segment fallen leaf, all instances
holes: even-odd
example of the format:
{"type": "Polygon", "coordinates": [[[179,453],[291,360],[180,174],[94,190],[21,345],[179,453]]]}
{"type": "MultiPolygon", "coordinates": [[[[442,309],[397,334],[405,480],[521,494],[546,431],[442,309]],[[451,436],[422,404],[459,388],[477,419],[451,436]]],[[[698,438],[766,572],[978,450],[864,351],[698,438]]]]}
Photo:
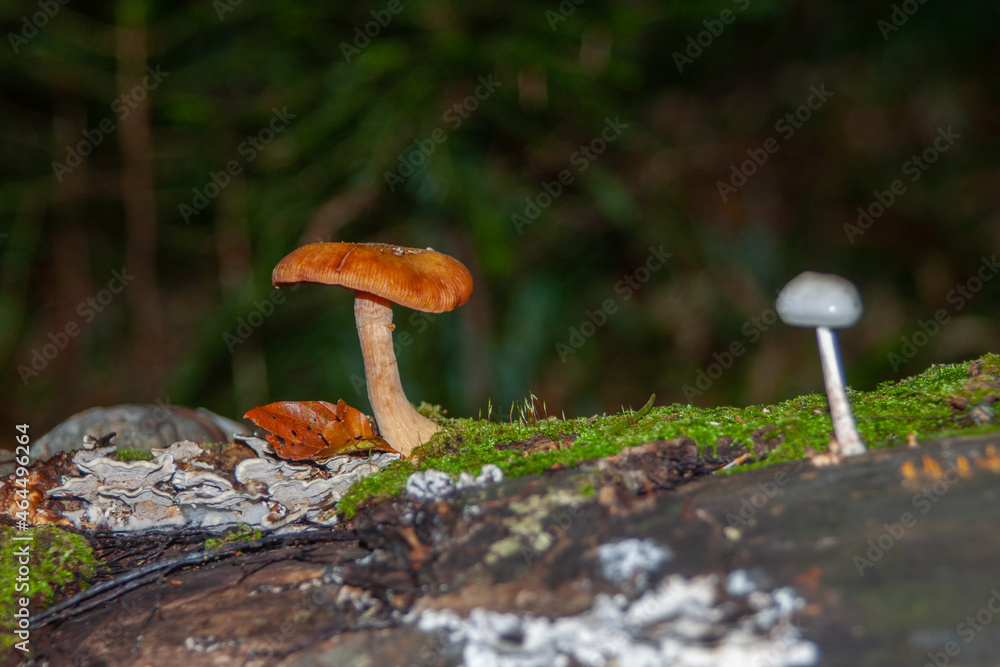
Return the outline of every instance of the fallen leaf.
{"type": "Polygon", "coordinates": [[[346,404],[341,398],[336,405],[323,401],[284,401],[256,407],[248,411],[244,416],[262,429],[269,431],[267,438],[280,458],[292,460],[317,460],[343,454],[377,449],[391,452],[395,451],[381,437],[366,415],[346,404]]]}

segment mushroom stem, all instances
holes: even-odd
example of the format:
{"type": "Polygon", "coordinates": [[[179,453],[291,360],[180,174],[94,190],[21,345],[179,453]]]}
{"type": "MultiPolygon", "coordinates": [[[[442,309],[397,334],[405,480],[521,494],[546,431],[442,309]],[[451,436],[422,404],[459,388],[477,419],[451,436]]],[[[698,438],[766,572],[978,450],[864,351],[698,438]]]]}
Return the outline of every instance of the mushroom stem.
{"type": "Polygon", "coordinates": [[[409,457],[416,447],[427,442],[433,434],[441,430],[439,426],[417,413],[406,397],[401,382],[393,345],[392,333],[394,329],[390,302],[372,294],[364,292],[356,292],[355,305],[355,315],[364,362],[370,403],[382,438],[405,457],[409,457]]]}
{"type": "Polygon", "coordinates": [[[828,327],[818,327],[816,331],[821,363],[834,432],[841,454],[846,457],[862,454],[866,449],[860,438],[851,412],[844,385],[844,376],[835,332],[828,327]]]}

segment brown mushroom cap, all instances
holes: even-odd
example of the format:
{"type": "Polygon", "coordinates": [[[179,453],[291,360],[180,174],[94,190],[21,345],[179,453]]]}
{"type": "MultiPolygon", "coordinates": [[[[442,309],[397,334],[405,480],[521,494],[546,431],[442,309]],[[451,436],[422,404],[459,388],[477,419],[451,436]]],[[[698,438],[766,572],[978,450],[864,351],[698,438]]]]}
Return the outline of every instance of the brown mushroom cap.
{"type": "Polygon", "coordinates": [[[303,282],[307,282],[340,286],[350,290],[369,293],[414,310],[437,313],[453,310],[467,301],[473,289],[472,277],[467,268],[459,261],[447,255],[428,249],[417,249],[379,243],[356,243],[326,242],[302,246],[285,257],[276,266],[272,275],[272,283],[277,287],[303,282]]]}

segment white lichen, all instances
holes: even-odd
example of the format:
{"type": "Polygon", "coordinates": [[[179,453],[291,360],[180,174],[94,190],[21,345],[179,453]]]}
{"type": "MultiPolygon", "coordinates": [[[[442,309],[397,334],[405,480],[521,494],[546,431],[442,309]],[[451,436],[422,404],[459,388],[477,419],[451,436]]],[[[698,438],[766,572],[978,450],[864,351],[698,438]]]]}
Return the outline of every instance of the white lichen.
{"type": "Polygon", "coordinates": [[[430,469],[425,471],[419,471],[412,474],[406,479],[405,492],[410,499],[420,502],[440,501],[456,492],[450,476],[446,473],[435,469],[430,469]]]}
{"type": "Polygon", "coordinates": [[[476,487],[484,487],[491,484],[496,484],[502,482],[504,478],[503,471],[497,466],[493,464],[487,464],[482,466],[478,475],[473,478],[471,474],[467,472],[462,472],[459,477],[456,483],[456,488],[460,490],[476,487]]]}
{"type": "Polygon", "coordinates": [[[620,541],[601,545],[597,551],[602,573],[605,579],[613,582],[620,583],[631,580],[635,576],[654,572],[667,562],[673,558],[673,553],[669,548],[659,545],[651,539],[641,540],[634,537],[620,541]]]}
{"type": "Polygon", "coordinates": [[[801,638],[791,616],[804,603],[789,588],[765,594],[767,603],[746,614],[734,620],[716,575],[703,575],[688,579],[675,574],[632,602],[623,594],[596,596],[591,608],[582,614],[560,618],[500,613],[477,607],[464,619],[451,610],[423,610],[415,621],[419,631],[443,635],[443,640],[462,655],[464,664],[485,667],[567,667],[573,664],[595,667],[612,664],[633,667],[672,665],[680,667],[741,667],[752,664],[767,664],[776,667],[803,667],[818,664],[819,654],[816,645],[801,638]]]}
{"type": "Polygon", "coordinates": [[[427,502],[440,501],[460,491],[472,488],[478,488],[501,482],[503,478],[503,472],[498,466],[491,464],[485,464],[481,469],[478,475],[474,477],[469,472],[462,472],[456,482],[452,481],[451,476],[444,472],[433,469],[415,472],[408,477],[405,488],[406,496],[417,502],[427,502]]]}

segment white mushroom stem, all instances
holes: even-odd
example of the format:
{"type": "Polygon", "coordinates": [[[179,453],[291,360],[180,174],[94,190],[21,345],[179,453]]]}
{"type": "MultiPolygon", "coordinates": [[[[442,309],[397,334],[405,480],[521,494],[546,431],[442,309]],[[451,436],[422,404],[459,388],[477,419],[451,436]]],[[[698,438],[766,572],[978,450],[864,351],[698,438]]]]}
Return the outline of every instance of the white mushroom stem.
{"type": "Polygon", "coordinates": [[[382,438],[405,457],[409,457],[416,447],[427,442],[441,428],[417,412],[406,398],[401,382],[394,350],[392,335],[393,329],[391,302],[369,293],[357,292],[355,300],[355,315],[365,368],[369,399],[382,438]]]}
{"type": "Polygon", "coordinates": [[[844,377],[841,366],[841,361],[835,332],[828,327],[818,327],[816,331],[822,368],[834,432],[841,454],[846,457],[862,454],[866,449],[859,436],[850,408],[844,385],[844,377]]]}

